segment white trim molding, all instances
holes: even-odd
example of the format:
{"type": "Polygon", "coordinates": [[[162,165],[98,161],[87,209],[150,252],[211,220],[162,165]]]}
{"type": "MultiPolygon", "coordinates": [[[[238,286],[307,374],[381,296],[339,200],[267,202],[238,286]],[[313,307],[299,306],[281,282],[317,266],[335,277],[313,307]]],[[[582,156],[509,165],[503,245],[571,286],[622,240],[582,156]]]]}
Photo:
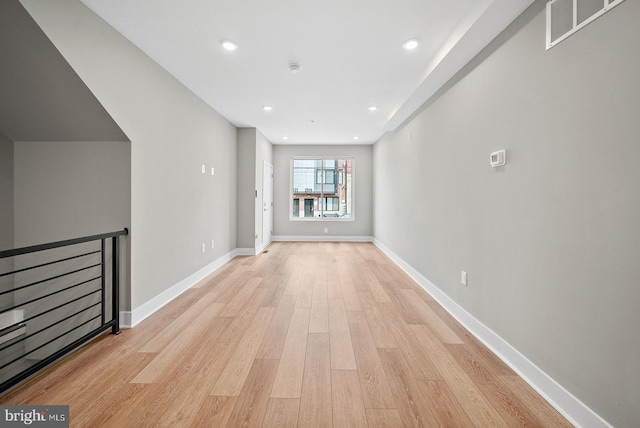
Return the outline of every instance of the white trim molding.
{"type": "Polygon", "coordinates": [[[326,236],[322,235],[316,236],[286,236],[280,235],[282,236],[273,236],[273,241],[278,242],[284,242],[288,241],[293,242],[374,242],[374,238],[371,236],[326,236]]]}
{"type": "Polygon", "coordinates": [[[577,427],[612,428],[612,426],[538,367],[509,343],[469,313],[430,281],[375,237],[372,242],[424,289],[446,310],[473,335],[486,346],[521,377],[557,410],[572,424],[577,427]]]}
{"type": "MultiPolygon", "coordinates": [[[[226,263],[239,255],[245,255],[242,251],[243,249],[236,249],[224,255],[178,283],[158,295],[132,311],[120,311],[120,328],[132,328],[167,304],[214,272],[226,263]]],[[[251,253],[246,255],[254,255],[252,249],[251,253]]]]}

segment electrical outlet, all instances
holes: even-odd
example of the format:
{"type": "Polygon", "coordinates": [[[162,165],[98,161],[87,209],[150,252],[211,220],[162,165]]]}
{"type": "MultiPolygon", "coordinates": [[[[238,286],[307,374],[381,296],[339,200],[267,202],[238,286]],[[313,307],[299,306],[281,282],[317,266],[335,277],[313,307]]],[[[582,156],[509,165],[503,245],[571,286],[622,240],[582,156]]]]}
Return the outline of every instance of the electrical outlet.
{"type": "Polygon", "coordinates": [[[212,176],[215,175],[215,168],[213,167],[211,167],[211,174],[212,176]]]}
{"type": "Polygon", "coordinates": [[[207,167],[203,164],[202,163],[201,170],[202,174],[205,174],[206,168],[207,167]]]}
{"type": "Polygon", "coordinates": [[[206,247],[204,243],[201,245],[201,252],[204,253],[205,253],[206,249],[206,247]]]}
{"type": "Polygon", "coordinates": [[[467,286],[467,273],[465,271],[461,271],[461,284],[467,286]]]}
{"type": "Polygon", "coordinates": [[[215,244],[214,240],[211,240],[211,249],[214,249],[215,248],[215,244]]]}

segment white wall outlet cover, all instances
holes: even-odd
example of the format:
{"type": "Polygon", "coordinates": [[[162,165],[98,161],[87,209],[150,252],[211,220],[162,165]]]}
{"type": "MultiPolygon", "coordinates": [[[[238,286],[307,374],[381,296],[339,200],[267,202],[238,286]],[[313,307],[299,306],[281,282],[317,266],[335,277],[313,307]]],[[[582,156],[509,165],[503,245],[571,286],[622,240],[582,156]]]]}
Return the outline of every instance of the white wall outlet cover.
{"type": "Polygon", "coordinates": [[[201,172],[204,174],[205,174],[206,168],[207,167],[203,164],[201,168],[201,172]]]}
{"type": "Polygon", "coordinates": [[[205,253],[206,249],[206,248],[205,244],[202,244],[201,247],[201,252],[204,253],[205,253]]]}
{"type": "Polygon", "coordinates": [[[467,284],[467,273],[465,271],[461,271],[461,284],[466,286],[467,284]]]}
{"type": "Polygon", "coordinates": [[[213,167],[211,167],[211,175],[213,176],[215,173],[215,168],[213,167]]]}
{"type": "Polygon", "coordinates": [[[214,249],[215,245],[215,244],[214,240],[211,240],[211,248],[214,249]]]}

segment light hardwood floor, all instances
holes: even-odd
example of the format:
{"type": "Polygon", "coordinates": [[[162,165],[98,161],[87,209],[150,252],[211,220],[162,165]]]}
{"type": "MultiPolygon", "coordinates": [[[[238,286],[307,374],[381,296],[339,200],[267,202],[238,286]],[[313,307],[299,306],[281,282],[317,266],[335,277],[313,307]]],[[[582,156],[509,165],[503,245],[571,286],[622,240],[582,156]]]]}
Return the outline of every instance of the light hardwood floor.
{"type": "Polygon", "coordinates": [[[437,303],[373,245],[368,243],[278,243],[259,256],[236,258],[133,329],[123,331],[119,336],[105,335],[70,356],[25,385],[0,399],[0,404],[70,404],[72,427],[174,427],[191,426],[214,427],[403,427],[426,426],[470,427],[559,427],[572,426],[520,378],[451,318],[437,303]]]}

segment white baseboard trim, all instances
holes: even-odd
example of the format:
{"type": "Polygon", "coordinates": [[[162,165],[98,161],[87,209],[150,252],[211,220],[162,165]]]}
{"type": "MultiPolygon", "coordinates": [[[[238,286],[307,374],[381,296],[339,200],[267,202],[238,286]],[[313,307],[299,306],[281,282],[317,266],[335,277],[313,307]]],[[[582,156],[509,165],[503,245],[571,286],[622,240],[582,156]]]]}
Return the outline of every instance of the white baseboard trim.
{"type": "Polygon", "coordinates": [[[577,427],[601,428],[612,428],[612,426],[548,375],[501,337],[474,317],[400,257],[378,240],[374,238],[373,243],[422,287],[447,311],[472,334],[493,352],[497,356],[510,367],[555,408],[572,424],[577,427]]]}
{"type": "Polygon", "coordinates": [[[242,254],[240,249],[236,249],[222,256],[211,263],[145,303],[132,311],[120,311],[120,328],[132,328],[177,297],[218,269],[223,265],[235,257],[242,254]]]}
{"type": "Polygon", "coordinates": [[[255,248],[239,248],[235,250],[237,256],[255,256],[261,253],[267,246],[271,244],[271,240],[265,244],[261,244],[255,248]]]}
{"type": "Polygon", "coordinates": [[[371,236],[292,236],[294,235],[288,236],[283,235],[279,236],[273,236],[273,241],[282,242],[290,241],[291,242],[373,242],[374,238],[371,236]]]}
{"type": "Polygon", "coordinates": [[[252,256],[256,255],[256,250],[253,248],[239,248],[235,250],[236,254],[236,256],[252,256]]]}

